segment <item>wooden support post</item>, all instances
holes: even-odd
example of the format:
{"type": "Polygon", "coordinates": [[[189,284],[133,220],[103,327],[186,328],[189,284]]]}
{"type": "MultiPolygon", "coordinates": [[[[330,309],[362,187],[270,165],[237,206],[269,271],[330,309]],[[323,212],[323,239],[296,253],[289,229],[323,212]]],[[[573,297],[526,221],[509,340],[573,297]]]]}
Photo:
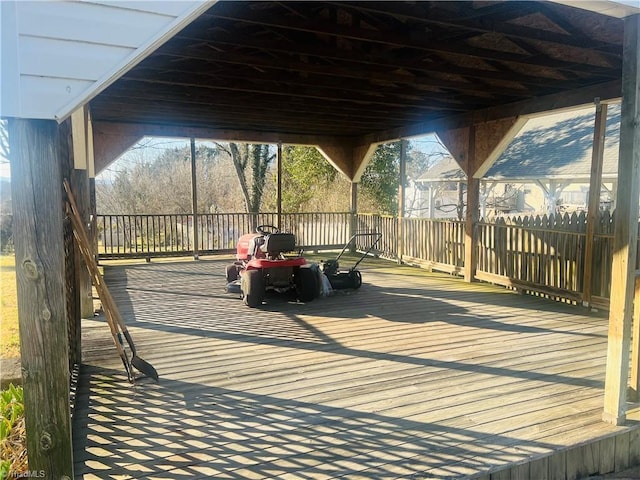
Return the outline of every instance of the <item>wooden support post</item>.
{"type": "Polygon", "coordinates": [[[633,339],[631,369],[630,388],[631,400],[636,401],[640,400],[640,271],[637,271],[635,281],[634,308],[632,327],[633,328],[632,339],[633,339]]]}
{"type": "Polygon", "coordinates": [[[606,130],[607,108],[607,104],[601,104],[598,99],[596,102],[596,112],[594,128],[592,156],[591,164],[590,181],[587,216],[586,235],[584,259],[583,292],[582,299],[584,306],[589,306],[591,301],[593,262],[593,254],[595,227],[599,212],[600,194],[602,179],[602,173],[604,150],[604,145],[606,130]]]}
{"type": "Polygon", "coordinates": [[[467,176],[466,206],[465,225],[465,250],[464,273],[464,281],[471,282],[475,279],[475,275],[477,263],[476,226],[478,222],[479,202],[479,179],[475,178],[472,166],[475,164],[475,144],[476,140],[475,127],[471,125],[469,135],[469,146],[466,172],[467,176]]]}
{"type": "Polygon", "coordinates": [[[95,259],[97,264],[99,263],[98,254],[98,236],[97,215],[96,192],[95,178],[96,172],[95,165],[94,142],[93,123],[92,125],[90,110],[87,110],[87,126],[86,130],[87,140],[87,168],[89,179],[89,235],[92,242],[95,259]]]}
{"type": "Polygon", "coordinates": [[[196,156],[195,138],[191,137],[190,141],[191,159],[191,182],[192,204],[193,234],[193,239],[194,243],[193,248],[193,254],[194,260],[199,260],[199,235],[198,226],[199,224],[197,207],[198,203],[197,196],[197,179],[196,156]]]}
{"type": "MultiPolygon", "coordinates": [[[[93,319],[94,313],[92,282],[77,244],[74,249],[74,261],[76,285],[76,297],[78,318],[74,319],[75,323],[75,345],[69,345],[69,348],[75,348],[75,353],[74,357],[78,365],[81,365],[82,353],[82,340],[81,329],[82,325],[81,318],[93,319]]],[[[89,181],[86,170],[76,169],[72,169],[70,181],[74,192],[77,192],[78,207],[83,220],[87,225],[89,216],[89,181]]]]}
{"type": "Polygon", "coordinates": [[[404,230],[405,204],[406,165],[406,159],[408,143],[407,141],[403,139],[400,145],[399,174],[398,201],[398,215],[397,250],[398,262],[401,263],[404,254],[405,246],[404,230]]]}
{"type": "Polygon", "coordinates": [[[606,374],[605,379],[604,406],[603,420],[616,425],[624,423],[626,419],[626,398],[629,373],[631,330],[637,247],[638,200],[640,193],[640,136],[637,132],[637,123],[640,116],[640,13],[625,18],[623,49],[622,95],[618,174],[618,189],[613,246],[613,257],[606,374]]]}
{"type": "MultiPolygon", "coordinates": [[[[358,183],[352,181],[350,185],[351,186],[350,193],[351,193],[350,200],[350,215],[349,234],[349,238],[350,238],[357,233],[358,225],[357,211],[358,189],[358,183]]],[[[356,249],[355,241],[350,248],[351,253],[355,253],[356,249]]]]}
{"type": "MultiPolygon", "coordinates": [[[[90,191],[88,165],[90,158],[87,128],[88,124],[88,111],[86,107],[82,107],[72,114],[71,122],[72,126],[74,168],[70,180],[83,221],[88,225],[90,217],[90,191]]],[[[80,318],[93,318],[94,312],[91,277],[85,265],[80,251],[76,248],[75,256],[76,274],[78,282],[80,318]]],[[[77,326],[78,333],[80,333],[80,325],[77,326]]],[[[80,351],[78,358],[81,358],[80,351]]]]}
{"type": "Polygon", "coordinates": [[[467,182],[466,206],[465,225],[465,249],[464,278],[466,282],[474,282],[477,263],[477,242],[476,227],[478,222],[479,202],[479,179],[469,176],[467,182]]]}
{"type": "Polygon", "coordinates": [[[69,351],[65,302],[61,153],[60,140],[67,142],[67,138],[60,139],[57,123],[53,121],[9,119],[10,156],[12,179],[12,202],[15,207],[13,216],[19,320],[29,468],[33,472],[44,472],[46,478],[73,479],[73,468],[69,398],[69,351]]]}
{"type": "Polygon", "coordinates": [[[428,212],[428,218],[431,219],[435,218],[435,207],[434,203],[435,197],[435,190],[433,186],[433,183],[429,183],[428,190],[429,205],[428,212]]]}
{"type": "Polygon", "coordinates": [[[277,143],[276,168],[277,194],[276,202],[277,204],[277,225],[278,229],[282,229],[282,143],[277,143]]]}
{"type": "Polygon", "coordinates": [[[456,186],[457,202],[456,211],[458,220],[462,220],[464,216],[464,202],[465,204],[464,195],[464,182],[458,181],[456,186]]]}
{"type": "Polygon", "coordinates": [[[96,190],[95,177],[89,176],[89,196],[90,206],[89,208],[90,214],[89,231],[90,239],[92,243],[96,264],[99,264],[98,237],[97,212],[96,190]]]}

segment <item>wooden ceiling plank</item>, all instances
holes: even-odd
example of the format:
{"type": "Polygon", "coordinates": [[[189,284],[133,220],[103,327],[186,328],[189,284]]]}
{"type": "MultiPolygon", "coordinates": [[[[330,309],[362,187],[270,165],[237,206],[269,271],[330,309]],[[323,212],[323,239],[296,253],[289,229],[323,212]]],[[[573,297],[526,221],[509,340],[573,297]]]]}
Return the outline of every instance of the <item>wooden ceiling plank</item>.
{"type": "MultiPolygon", "coordinates": [[[[353,89],[363,92],[396,94],[399,89],[396,84],[401,84],[405,93],[409,95],[424,94],[424,88],[435,88],[460,91],[472,95],[498,94],[519,97],[530,97],[533,93],[527,88],[510,88],[485,84],[480,85],[476,82],[466,82],[422,76],[396,75],[380,72],[362,71],[355,75],[353,69],[343,68],[347,76],[342,76],[333,66],[331,69],[318,67],[310,68],[308,64],[299,64],[303,71],[283,59],[283,62],[277,62],[273,66],[264,61],[261,62],[261,81],[303,85],[310,89],[325,86],[340,87],[346,90],[353,89]],[[291,75],[296,72],[302,79],[291,75]],[[384,84],[394,84],[388,87],[384,84]]],[[[173,67],[167,67],[165,62],[158,62],[158,57],[154,57],[155,62],[146,62],[135,70],[137,74],[154,76],[160,73],[187,74],[195,74],[207,76],[212,80],[216,78],[233,79],[241,79],[249,75],[255,79],[255,70],[250,70],[250,65],[246,62],[241,62],[237,56],[229,54],[233,63],[248,68],[246,73],[239,68],[229,71],[212,62],[207,62],[206,68],[196,63],[184,67],[181,63],[173,67]],[[213,67],[212,71],[206,70],[213,67]]]]}
{"type": "Polygon", "coordinates": [[[189,78],[189,82],[206,85],[215,83],[222,84],[259,81],[262,86],[269,89],[287,87],[291,93],[296,89],[303,88],[314,90],[336,90],[343,93],[350,92],[359,96],[384,97],[385,99],[400,98],[421,100],[426,95],[441,102],[447,100],[447,94],[435,92],[432,88],[444,89],[448,91],[456,90],[461,94],[455,99],[455,103],[473,102],[473,97],[480,97],[485,100],[491,97],[491,93],[518,98],[528,98],[532,95],[529,91],[505,87],[488,85],[476,82],[467,84],[463,82],[450,81],[446,79],[440,79],[428,82],[412,82],[402,86],[366,82],[349,79],[331,77],[324,79],[316,76],[299,78],[279,71],[274,75],[250,75],[250,79],[235,70],[228,74],[211,74],[188,70],[150,69],[142,67],[135,70],[135,77],[132,73],[124,78],[132,79],[149,78],[155,80],[171,82],[176,78],[175,83],[179,85],[182,78],[189,78]],[[430,88],[426,90],[427,83],[430,88]]]}
{"type": "Polygon", "coordinates": [[[376,105],[397,108],[414,108],[427,111],[438,109],[445,109],[455,111],[467,111],[471,105],[477,104],[478,99],[452,97],[449,103],[439,100],[434,100],[432,94],[419,101],[414,100],[392,99],[387,101],[384,97],[378,98],[361,95],[339,95],[327,89],[323,90],[310,91],[305,89],[299,89],[299,91],[283,90],[273,90],[260,85],[243,85],[238,82],[225,85],[219,84],[213,84],[203,85],[187,81],[150,79],[142,77],[136,78],[129,75],[121,80],[125,83],[136,83],[132,88],[144,89],[143,85],[162,85],[169,87],[166,92],[168,96],[189,98],[194,96],[194,90],[222,92],[239,92],[263,95],[269,97],[278,97],[289,100],[293,98],[299,98],[358,105],[376,105]],[[182,89],[183,95],[179,94],[182,89]]]}
{"type": "MultiPolygon", "coordinates": [[[[156,55],[169,55],[179,58],[196,58],[208,61],[213,59],[238,64],[251,64],[275,68],[278,63],[268,61],[263,54],[250,55],[237,52],[221,53],[220,49],[235,47],[254,49],[264,52],[277,52],[284,55],[280,67],[303,71],[311,69],[323,69],[315,65],[297,61],[292,55],[291,46],[273,44],[263,41],[235,40],[231,37],[219,37],[208,40],[181,37],[170,44],[160,49],[156,55]],[[190,42],[211,47],[216,46],[216,52],[189,47],[190,42]]],[[[384,70],[377,72],[366,72],[382,75],[393,75],[393,71],[402,68],[408,71],[430,73],[438,67],[416,51],[416,56],[419,60],[401,60],[397,51],[393,55],[372,57],[358,52],[347,52],[323,48],[319,49],[309,45],[296,46],[296,54],[331,60],[359,63],[359,70],[363,69],[362,64],[367,65],[367,69],[373,70],[372,65],[384,70]]],[[[543,75],[537,77],[534,69],[530,75],[510,74],[510,80],[529,86],[548,86],[549,78],[543,75]]],[[[504,79],[504,74],[476,69],[459,67],[447,73],[504,79]]],[[[327,68],[326,74],[357,75],[351,66],[327,68]]],[[[615,69],[608,69],[607,78],[616,78],[615,69]]],[[[571,88],[570,84],[566,86],[559,85],[559,88],[571,88]]],[[[443,54],[439,58],[446,58],[448,54],[443,54]]],[[[567,76],[568,71],[564,70],[562,75],[567,76]]],[[[393,81],[401,81],[396,75],[393,81]]],[[[485,62],[490,62],[494,59],[484,59],[485,62]]]]}
{"type": "MultiPolygon", "coordinates": [[[[388,121],[398,122],[419,121],[426,116],[421,112],[417,112],[412,109],[382,109],[376,110],[368,109],[364,111],[360,108],[346,106],[336,107],[326,112],[319,110],[320,105],[307,103],[299,105],[289,102],[276,102],[262,103],[258,109],[255,104],[246,103],[242,104],[236,99],[226,97],[207,101],[194,101],[189,103],[189,110],[203,114],[208,113],[212,115],[217,114],[240,113],[247,114],[259,111],[277,111],[280,116],[293,116],[297,115],[310,117],[309,112],[316,108],[314,117],[331,119],[335,122],[346,118],[353,119],[353,122],[374,120],[379,121],[381,117],[388,121]]],[[[103,113],[113,106],[141,106],[148,105],[154,102],[159,102],[163,99],[162,95],[133,99],[125,93],[121,94],[113,93],[91,103],[103,113]]],[[[164,102],[167,110],[177,112],[184,103],[168,99],[164,102]]]]}
{"type": "MultiPolygon", "coordinates": [[[[262,57],[245,56],[218,52],[214,54],[199,53],[191,51],[186,56],[173,46],[160,52],[155,56],[168,56],[184,60],[212,60],[237,65],[249,65],[254,64],[258,67],[286,71],[293,68],[300,72],[328,76],[336,76],[340,77],[391,81],[395,83],[441,86],[441,83],[430,80],[420,83],[419,78],[410,75],[379,72],[369,68],[363,70],[346,67],[334,67],[330,68],[299,62],[286,61],[270,63],[262,57]]],[[[475,69],[453,65],[439,59],[439,62],[430,64],[432,73],[449,73],[462,76],[470,80],[469,84],[476,80],[505,80],[504,72],[500,72],[498,68],[505,68],[500,64],[495,71],[475,69]]],[[[548,91],[539,93],[548,93],[549,89],[553,88],[557,91],[567,89],[579,88],[585,85],[577,81],[559,81],[553,84],[549,84],[549,79],[538,78],[517,73],[510,73],[507,79],[511,81],[532,87],[537,86],[544,86],[548,91]]],[[[498,93],[502,90],[506,94],[516,94],[516,89],[488,86],[486,90],[490,93],[498,93]]],[[[461,87],[458,82],[448,82],[447,86],[454,89],[461,87]]],[[[416,72],[422,71],[409,63],[406,68],[411,68],[416,72]]],[[[396,68],[406,66],[400,63],[396,68]]],[[[535,96],[529,88],[530,96],[535,96]]]]}
{"type": "Polygon", "coordinates": [[[209,10],[206,15],[211,16],[212,21],[223,20],[246,23],[263,27],[276,28],[287,30],[295,30],[309,33],[333,36],[356,41],[378,43],[392,47],[453,54],[480,58],[493,59],[525,64],[580,71],[587,71],[592,74],[611,75],[611,69],[581,63],[576,59],[569,61],[547,57],[533,57],[517,53],[500,51],[490,49],[450,43],[442,43],[431,38],[417,39],[415,35],[399,35],[394,32],[387,31],[383,32],[355,27],[345,27],[338,25],[324,24],[320,27],[317,22],[303,22],[293,21],[283,17],[265,14],[252,16],[242,12],[232,15],[225,12],[218,13],[214,10],[209,10]]]}
{"type": "MultiPolygon", "coordinates": [[[[519,4],[511,6],[510,14],[499,19],[495,13],[479,15],[469,18],[464,18],[464,12],[470,9],[461,5],[455,15],[452,15],[453,2],[447,4],[445,8],[436,3],[425,3],[423,8],[420,3],[409,5],[399,2],[359,2],[348,5],[350,9],[388,15],[393,12],[404,10],[408,19],[428,25],[439,25],[446,28],[462,29],[476,33],[498,33],[510,38],[525,40],[534,40],[589,49],[598,51],[620,64],[619,45],[596,40],[573,28],[570,33],[565,35],[558,33],[529,27],[519,24],[508,23],[508,19],[520,18],[535,12],[548,16],[548,8],[543,14],[539,9],[539,2],[508,2],[519,4]]],[[[466,5],[465,1],[454,4],[466,5]]],[[[553,15],[556,20],[558,15],[553,15]]]]}

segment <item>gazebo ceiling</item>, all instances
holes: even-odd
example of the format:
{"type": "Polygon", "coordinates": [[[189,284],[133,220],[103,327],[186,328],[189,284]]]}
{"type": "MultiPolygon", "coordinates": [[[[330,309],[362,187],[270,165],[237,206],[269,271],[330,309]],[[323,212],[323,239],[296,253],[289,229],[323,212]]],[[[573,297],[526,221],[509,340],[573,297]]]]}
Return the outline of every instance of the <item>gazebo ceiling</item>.
{"type": "Polygon", "coordinates": [[[555,3],[526,1],[412,2],[219,2],[90,102],[94,120],[260,132],[282,132],[293,135],[358,136],[393,131],[415,125],[464,116],[553,95],[583,90],[585,101],[602,91],[619,91],[622,62],[623,20],[555,3]]]}

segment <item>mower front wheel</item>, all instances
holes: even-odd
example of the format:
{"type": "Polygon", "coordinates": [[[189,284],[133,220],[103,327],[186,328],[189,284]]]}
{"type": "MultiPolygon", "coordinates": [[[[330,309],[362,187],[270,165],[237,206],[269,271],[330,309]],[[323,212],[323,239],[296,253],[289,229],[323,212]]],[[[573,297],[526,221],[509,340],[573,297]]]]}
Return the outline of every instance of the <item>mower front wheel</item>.
{"type": "Polygon", "coordinates": [[[265,292],[265,287],[263,275],[261,270],[247,270],[241,276],[241,288],[243,296],[243,300],[244,304],[252,308],[260,306],[264,298],[265,292]]]}
{"type": "Polygon", "coordinates": [[[353,288],[356,289],[360,288],[362,284],[362,279],[361,272],[357,270],[352,270],[349,274],[353,283],[353,288]]]}
{"type": "Polygon", "coordinates": [[[237,263],[227,265],[225,269],[225,274],[227,283],[229,283],[233,282],[238,279],[239,273],[239,271],[241,267],[241,265],[237,263]]]}
{"type": "Polygon", "coordinates": [[[314,271],[310,268],[299,268],[296,277],[296,291],[299,301],[304,302],[310,302],[317,296],[319,292],[318,277],[314,271]]]}

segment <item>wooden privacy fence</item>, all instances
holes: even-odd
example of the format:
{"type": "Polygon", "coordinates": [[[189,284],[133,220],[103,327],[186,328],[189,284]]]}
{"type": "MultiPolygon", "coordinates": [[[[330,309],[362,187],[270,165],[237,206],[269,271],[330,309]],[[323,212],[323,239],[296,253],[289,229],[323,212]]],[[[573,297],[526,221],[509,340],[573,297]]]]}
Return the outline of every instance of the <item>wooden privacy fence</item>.
{"type": "MultiPolygon", "coordinates": [[[[477,225],[477,261],[475,278],[504,286],[555,298],[579,302],[584,300],[584,282],[586,246],[586,214],[583,212],[550,216],[500,217],[493,220],[482,220],[477,225]]],[[[383,234],[382,245],[379,249],[381,255],[388,258],[422,266],[435,270],[461,274],[464,266],[465,237],[463,221],[413,218],[399,219],[387,216],[359,214],[357,223],[359,231],[377,231],[383,234]]],[[[599,214],[594,229],[592,253],[591,294],[587,300],[591,305],[607,307],[610,290],[613,247],[614,217],[606,211],[599,214]]],[[[636,267],[640,272],[640,255],[636,267]]]]}
{"type": "Polygon", "coordinates": [[[478,227],[478,261],[476,273],[477,278],[500,284],[536,291],[551,295],[556,295],[580,302],[583,289],[585,240],[586,236],[586,215],[582,214],[516,218],[498,218],[493,222],[479,222],[478,227]]]}
{"type": "MultiPolygon", "coordinates": [[[[193,214],[125,215],[98,215],[97,220],[99,257],[105,259],[168,256],[197,254],[211,254],[235,251],[237,241],[241,235],[255,231],[256,225],[277,225],[279,216],[275,213],[248,214],[244,213],[230,213],[228,214],[198,214],[195,227],[197,231],[198,245],[195,242],[193,214]]],[[[350,213],[290,213],[281,215],[281,229],[296,235],[298,245],[302,248],[320,249],[335,248],[344,244],[349,239],[349,227],[350,213]]]]}
{"type": "MultiPolygon", "coordinates": [[[[591,305],[607,306],[610,293],[613,246],[614,217],[606,210],[598,215],[594,231],[591,259],[586,259],[587,221],[585,212],[551,216],[499,218],[492,222],[478,222],[478,260],[476,278],[511,287],[578,302],[586,299],[591,305]],[[584,298],[586,261],[592,261],[589,298],[584,298]]],[[[636,269],[640,268],[640,257],[636,269]]]]}

